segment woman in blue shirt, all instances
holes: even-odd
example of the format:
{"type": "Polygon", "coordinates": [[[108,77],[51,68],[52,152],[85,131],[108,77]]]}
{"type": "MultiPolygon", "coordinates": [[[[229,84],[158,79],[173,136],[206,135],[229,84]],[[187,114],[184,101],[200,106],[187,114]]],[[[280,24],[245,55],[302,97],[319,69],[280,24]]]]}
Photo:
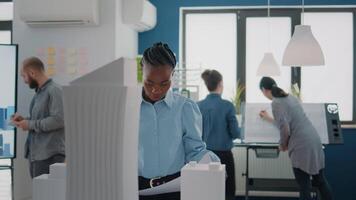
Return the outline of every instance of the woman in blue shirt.
{"type": "Polygon", "coordinates": [[[202,77],[210,93],[206,98],[198,103],[198,105],[203,116],[203,141],[205,141],[208,149],[214,152],[220,159],[222,163],[226,165],[227,176],[226,185],[226,199],[231,200],[235,198],[235,178],[233,154],[231,150],[233,146],[233,140],[240,136],[237,120],[235,114],[235,109],[232,103],[221,98],[221,95],[223,91],[223,83],[222,76],[217,70],[207,70],[202,73],[202,77]]]}
{"type": "MultiPolygon", "coordinates": [[[[139,167],[138,171],[139,177],[139,190],[151,188],[168,182],[180,176],[180,171],[183,166],[190,161],[200,161],[203,157],[215,161],[219,161],[218,157],[206,149],[205,143],[201,140],[202,124],[202,118],[198,107],[196,103],[178,94],[173,93],[170,89],[173,72],[176,65],[176,60],[175,56],[167,44],[157,43],[144,51],[143,57],[141,62],[143,73],[143,86],[140,116],[139,139],[139,167]]],[[[180,194],[178,190],[176,193],[171,193],[148,196],[140,196],[140,200],[180,200],[180,194]]]]}

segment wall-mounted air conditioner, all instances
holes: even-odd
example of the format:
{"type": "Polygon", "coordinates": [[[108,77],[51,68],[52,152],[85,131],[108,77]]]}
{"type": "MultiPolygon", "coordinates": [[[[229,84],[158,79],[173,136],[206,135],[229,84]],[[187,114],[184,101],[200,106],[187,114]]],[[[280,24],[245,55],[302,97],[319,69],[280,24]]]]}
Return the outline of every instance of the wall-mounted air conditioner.
{"type": "Polygon", "coordinates": [[[62,25],[97,25],[99,17],[99,0],[18,0],[19,7],[19,11],[20,17],[26,24],[33,26],[62,25]]]}
{"type": "Polygon", "coordinates": [[[123,15],[123,22],[126,24],[130,25],[135,30],[140,32],[147,31],[155,27],[157,19],[156,8],[156,7],[147,0],[123,0],[123,7],[122,11],[123,15]]]}

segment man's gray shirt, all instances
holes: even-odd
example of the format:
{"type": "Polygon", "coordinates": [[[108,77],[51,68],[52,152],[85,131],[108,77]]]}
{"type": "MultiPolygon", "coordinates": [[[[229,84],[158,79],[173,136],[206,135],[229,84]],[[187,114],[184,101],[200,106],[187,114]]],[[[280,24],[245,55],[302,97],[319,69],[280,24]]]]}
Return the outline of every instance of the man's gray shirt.
{"type": "Polygon", "coordinates": [[[35,94],[31,102],[30,107],[29,128],[29,132],[25,147],[25,157],[31,161],[45,160],[57,154],[61,154],[65,155],[65,145],[64,122],[62,91],[60,86],[50,79],[41,87],[37,89],[35,94]]]}

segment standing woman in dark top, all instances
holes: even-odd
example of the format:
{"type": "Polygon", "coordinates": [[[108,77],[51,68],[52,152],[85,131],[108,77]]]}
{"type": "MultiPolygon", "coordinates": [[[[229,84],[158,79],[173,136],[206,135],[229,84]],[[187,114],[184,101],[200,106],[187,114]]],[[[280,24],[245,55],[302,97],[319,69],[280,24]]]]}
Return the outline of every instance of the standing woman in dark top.
{"type": "Polygon", "coordinates": [[[311,196],[312,184],[317,187],[320,192],[322,200],[332,200],[331,190],[324,175],[325,161],[321,140],[315,128],[305,114],[303,109],[298,99],[293,96],[288,94],[278,87],[275,81],[269,77],[263,77],[260,82],[260,88],[265,97],[272,100],[272,108],[273,118],[265,111],[260,111],[260,116],[264,119],[276,125],[280,131],[280,150],[284,151],[288,151],[291,161],[295,178],[300,188],[300,200],[312,200],[311,196]],[[313,181],[310,180],[312,176],[313,181]]]}
{"type": "Polygon", "coordinates": [[[207,149],[213,151],[220,159],[222,164],[226,165],[227,176],[226,185],[226,200],[233,200],[235,197],[235,174],[233,154],[231,150],[233,146],[233,140],[240,136],[237,120],[235,114],[235,109],[232,103],[226,100],[222,99],[223,85],[222,75],[217,70],[205,70],[201,76],[205,83],[210,93],[206,98],[198,103],[201,112],[203,117],[203,133],[202,137],[207,145],[207,149]]]}

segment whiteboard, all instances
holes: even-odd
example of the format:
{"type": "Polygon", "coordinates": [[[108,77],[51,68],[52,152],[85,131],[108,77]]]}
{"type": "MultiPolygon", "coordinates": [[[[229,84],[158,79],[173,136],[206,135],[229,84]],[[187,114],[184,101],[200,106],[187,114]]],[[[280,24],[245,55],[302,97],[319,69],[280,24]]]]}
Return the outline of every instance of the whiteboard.
{"type": "MultiPolygon", "coordinates": [[[[246,143],[278,143],[280,136],[278,128],[273,124],[261,119],[259,115],[261,110],[266,110],[272,117],[272,111],[270,103],[247,103],[244,107],[244,113],[242,121],[242,131],[243,141],[246,143]]],[[[327,123],[325,109],[325,105],[322,103],[303,103],[302,106],[306,115],[310,120],[313,125],[316,129],[320,137],[323,144],[327,144],[329,143],[327,123]]]]}

